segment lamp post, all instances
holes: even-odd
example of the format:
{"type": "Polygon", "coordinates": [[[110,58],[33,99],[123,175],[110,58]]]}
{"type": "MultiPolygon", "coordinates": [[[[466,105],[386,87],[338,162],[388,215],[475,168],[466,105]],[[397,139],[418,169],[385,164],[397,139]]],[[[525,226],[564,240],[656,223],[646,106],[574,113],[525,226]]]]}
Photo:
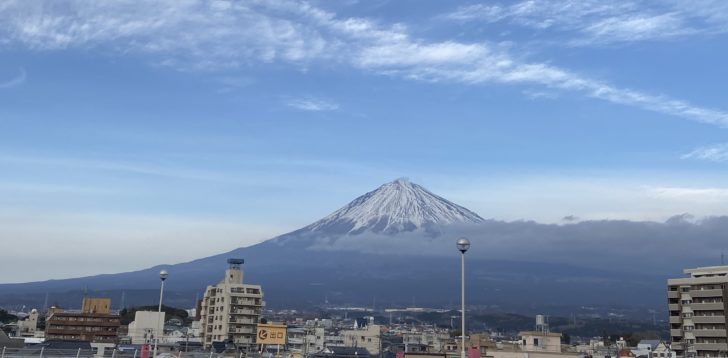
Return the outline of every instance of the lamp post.
{"type": "MultiPolygon", "coordinates": [[[[158,310],[158,327],[159,325],[159,321],[161,318],[161,312],[163,299],[164,285],[165,281],[168,276],[168,272],[165,270],[161,270],[159,274],[160,280],[161,280],[160,295],[158,310]]],[[[160,338],[160,332],[156,332],[155,343],[154,341],[153,357],[156,358],[157,356],[158,343],[160,338]]],[[[164,321],[162,320],[161,326],[162,324],[161,334],[163,334],[164,326],[163,328],[164,321]]]]}
{"type": "Polygon", "coordinates": [[[461,332],[461,358],[466,358],[465,341],[465,252],[470,248],[470,241],[466,238],[462,237],[457,240],[456,245],[458,249],[461,253],[461,325],[462,323],[461,332]]]}

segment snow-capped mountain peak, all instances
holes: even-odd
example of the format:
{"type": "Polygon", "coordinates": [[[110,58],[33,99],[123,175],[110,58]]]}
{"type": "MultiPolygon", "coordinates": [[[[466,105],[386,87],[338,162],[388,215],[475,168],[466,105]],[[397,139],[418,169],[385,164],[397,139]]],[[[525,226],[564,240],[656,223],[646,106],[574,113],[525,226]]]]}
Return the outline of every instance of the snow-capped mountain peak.
{"type": "Polygon", "coordinates": [[[406,179],[397,179],[357,198],[347,205],[324,218],[302,229],[305,232],[325,232],[331,234],[357,234],[368,232],[390,234],[406,231],[412,231],[422,228],[427,229],[438,226],[463,223],[480,223],[485,220],[473,212],[432,193],[423,187],[406,179]]]}

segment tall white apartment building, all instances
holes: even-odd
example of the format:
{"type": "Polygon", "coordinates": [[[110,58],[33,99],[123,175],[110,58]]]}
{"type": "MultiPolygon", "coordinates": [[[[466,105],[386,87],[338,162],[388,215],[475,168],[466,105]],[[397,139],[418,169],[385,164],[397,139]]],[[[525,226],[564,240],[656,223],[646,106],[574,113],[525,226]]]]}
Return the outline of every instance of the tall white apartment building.
{"type": "Polygon", "coordinates": [[[683,271],[688,277],[683,278],[669,279],[667,283],[668,308],[669,312],[670,334],[672,341],[671,347],[677,354],[678,358],[689,357],[725,357],[728,352],[728,337],[726,330],[728,311],[726,304],[728,300],[728,265],[687,269],[683,271]]]}
{"type": "Polygon", "coordinates": [[[228,259],[229,266],[222,281],[216,285],[208,286],[205,292],[201,307],[202,342],[206,348],[211,346],[213,342],[232,342],[241,350],[252,350],[255,344],[256,328],[264,303],[262,290],[260,285],[243,284],[242,259],[228,259]]]}

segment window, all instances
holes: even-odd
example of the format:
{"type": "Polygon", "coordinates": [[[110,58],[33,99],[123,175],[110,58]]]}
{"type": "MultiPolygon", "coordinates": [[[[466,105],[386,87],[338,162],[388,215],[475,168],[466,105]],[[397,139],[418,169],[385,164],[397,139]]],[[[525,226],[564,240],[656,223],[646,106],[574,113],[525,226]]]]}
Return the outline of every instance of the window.
{"type": "Polygon", "coordinates": [[[533,343],[536,347],[537,346],[539,345],[539,340],[538,338],[534,338],[533,343]]]}

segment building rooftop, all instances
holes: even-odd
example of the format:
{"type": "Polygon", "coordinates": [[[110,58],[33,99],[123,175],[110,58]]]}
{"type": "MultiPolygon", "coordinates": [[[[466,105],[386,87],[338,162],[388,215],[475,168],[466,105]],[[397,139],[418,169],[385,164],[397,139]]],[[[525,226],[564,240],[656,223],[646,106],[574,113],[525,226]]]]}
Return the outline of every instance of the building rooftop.
{"type": "Polygon", "coordinates": [[[661,341],[659,340],[642,340],[638,342],[638,346],[648,345],[653,349],[657,347],[661,341]]]}
{"type": "Polygon", "coordinates": [[[700,277],[723,276],[728,276],[728,266],[711,266],[707,267],[701,267],[689,269],[685,269],[683,272],[691,277],[700,277]]]}
{"type": "Polygon", "coordinates": [[[540,336],[557,337],[561,337],[561,333],[548,332],[536,331],[523,331],[518,333],[521,336],[540,336]]]}
{"type": "Polygon", "coordinates": [[[314,357],[332,357],[349,358],[353,357],[362,358],[367,358],[371,356],[369,352],[366,348],[358,347],[327,347],[322,351],[315,354],[314,357]]]}

